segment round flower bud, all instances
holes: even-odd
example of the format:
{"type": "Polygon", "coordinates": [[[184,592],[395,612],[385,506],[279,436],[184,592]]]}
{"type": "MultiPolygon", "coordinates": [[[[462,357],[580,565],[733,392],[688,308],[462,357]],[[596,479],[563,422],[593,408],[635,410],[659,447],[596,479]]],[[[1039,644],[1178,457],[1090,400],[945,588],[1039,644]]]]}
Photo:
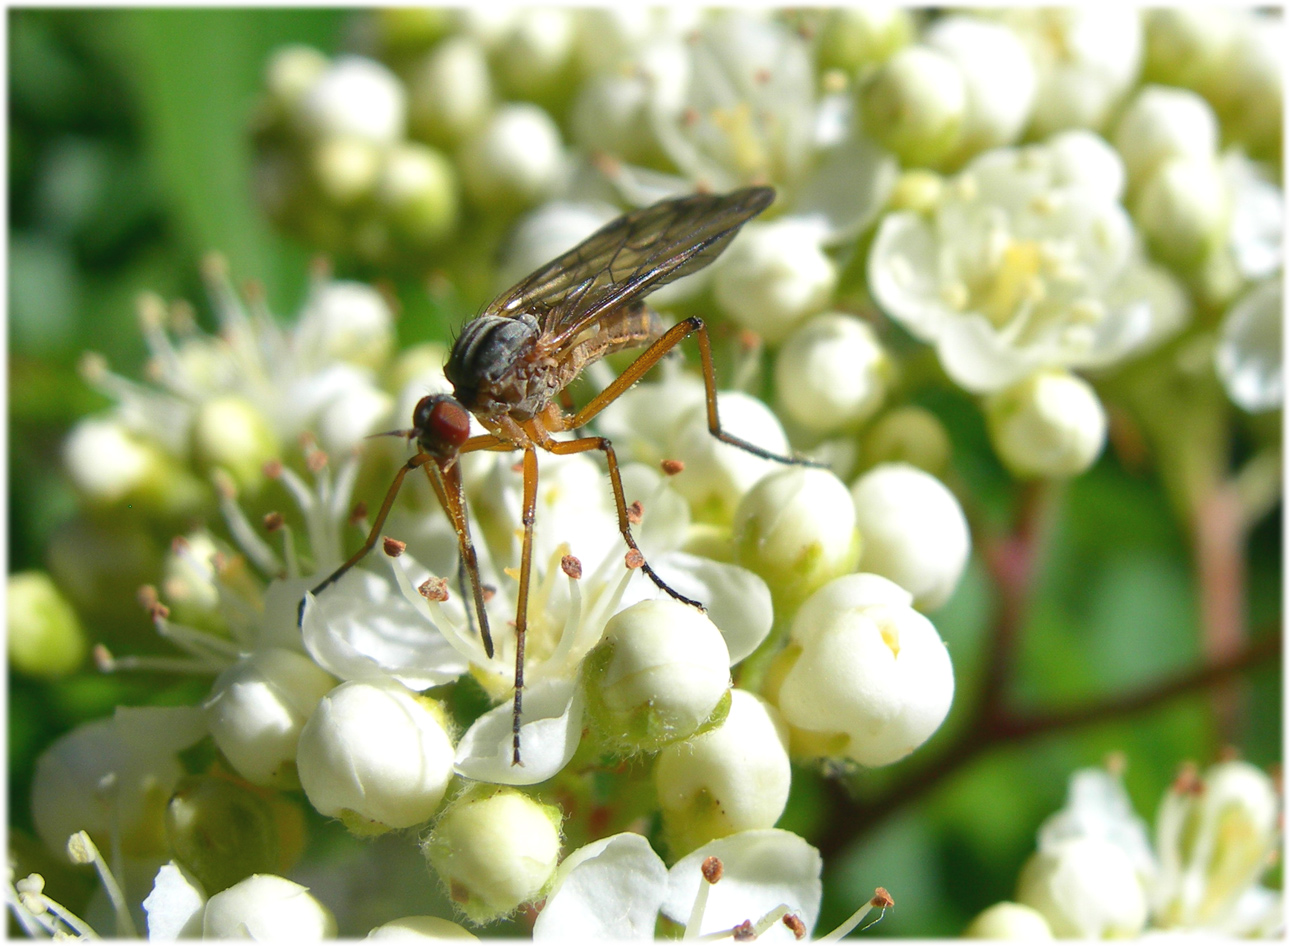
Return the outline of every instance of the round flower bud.
{"type": "Polygon", "coordinates": [[[311,942],[334,938],[337,933],[336,922],[330,911],[309,894],[308,888],[276,875],[256,874],[215,895],[206,903],[202,924],[202,938],[210,938],[302,942],[311,942]]]}
{"type": "Polygon", "coordinates": [[[414,143],[404,143],[394,148],[387,156],[376,185],[377,201],[387,214],[396,234],[416,249],[440,243],[454,231],[459,213],[456,174],[452,164],[439,152],[427,146],[414,143]]]}
{"type": "Polygon", "coordinates": [[[356,681],[345,682],[324,696],[300,732],[297,757],[299,779],[312,805],[323,815],[340,818],[352,831],[366,833],[409,827],[426,821],[440,804],[452,774],[454,751],[446,731],[442,709],[431,699],[416,695],[394,682],[356,681]]]}
{"type": "Polygon", "coordinates": [[[846,6],[833,8],[829,10],[817,35],[817,66],[820,70],[839,69],[853,76],[863,65],[886,61],[896,51],[908,43],[914,32],[914,22],[910,11],[896,6],[846,6]]]}
{"type": "Polygon", "coordinates": [[[755,694],[733,689],[729,714],[720,727],[664,749],[658,756],[653,774],[670,851],[675,855],[687,853],[710,841],[741,831],[774,827],[788,800],[791,775],[787,744],[787,730],[775,709],[755,694]]]}
{"type": "Polygon", "coordinates": [[[1184,89],[1148,86],[1141,89],[1120,117],[1111,139],[1124,162],[1131,188],[1135,190],[1148,179],[1166,158],[1178,157],[1213,160],[1217,150],[1219,129],[1214,113],[1206,101],[1195,93],[1184,89]]]}
{"type": "Polygon", "coordinates": [[[1214,93],[1224,117],[1224,127],[1230,137],[1242,143],[1252,156],[1280,166],[1283,146],[1284,52],[1286,41],[1283,17],[1260,15],[1252,10],[1238,14],[1238,25],[1231,53],[1218,77],[1218,86],[1214,93]]]}
{"type": "Polygon", "coordinates": [[[280,454],[280,444],[268,421],[255,405],[241,396],[230,394],[215,397],[203,403],[195,416],[190,434],[193,456],[198,468],[207,473],[217,468],[226,470],[240,487],[257,490],[263,480],[264,464],[280,454]]]}
{"type": "Polygon", "coordinates": [[[439,44],[415,66],[409,79],[409,109],[412,132],[417,136],[439,146],[454,146],[483,125],[493,107],[493,90],[485,52],[478,40],[466,35],[454,35],[439,44]]]}
{"type": "Polygon", "coordinates": [[[531,99],[549,96],[566,76],[570,64],[575,38],[573,14],[565,9],[538,7],[520,8],[503,30],[492,49],[493,71],[506,94],[511,97],[531,99]]]}
{"type": "Polygon", "coordinates": [[[550,115],[538,106],[526,103],[511,103],[497,109],[483,128],[469,138],[463,145],[458,162],[467,194],[480,207],[508,207],[531,204],[546,196],[555,186],[562,170],[563,156],[559,130],[550,115]]]}
{"type": "Polygon", "coordinates": [[[864,766],[886,765],[905,757],[931,736],[945,718],[953,697],[954,679],[948,652],[930,621],[907,605],[893,600],[894,592],[874,592],[873,576],[845,576],[817,592],[825,601],[817,605],[815,595],[801,606],[811,620],[795,619],[792,642],[777,673],[782,673],[776,695],[781,715],[793,728],[794,749],[848,758],[864,766]]]}
{"type": "Polygon", "coordinates": [[[29,571],[9,575],[7,585],[7,650],[9,667],[33,678],[56,679],[76,671],[84,660],[88,647],[84,631],[74,610],[45,572],[29,571]]]}
{"type": "Polygon", "coordinates": [[[606,626],[604,636],[587,658],[584,667],[584,683],[588,700],[587,720],[608,744],[626,753],[649,751],[688,737],[712,718],[730,687],[730,655],[724,638],[706,614],[669,597],[642,601],[614,615],[606,626]]]}
{"type": "Polygon", "coordinates": [[[208,531],[203,530],[192,532],[173,542],[164,559],[164,576],[161,586],[163,598],[176,620],[201,626],[223,626],[223,620],[219,613],[220,591],[216,581],[216,567],[213,561],[222,554],[208,531]]]}
{"type": "Polygon", "coordinates": [[[292,112],[329,66],[328,58],[317,49],[301,44],[292,44],[277,49],[271,54],[265,73],[265,88],[271,102],[284,114],[292,112]]]}
{"type": "Polygon", "coordinates": [[[955,496],[934,476],[906,464],[879,464],[855,482],[851,489],[862,546],[859,570],[885,576],[913,594],[916,607],[926,610],[941,606],[951,595],[964,569],[970,549],[970,537],[966,519],[955,496]]]}
{"type": "Polygon", "coordinates": [[[91,502],[106,504],[116,503],[145,489],[148,481],[163,475],[165,461],[153,446],[135,437],[119,421],[103,418],[89,417],[78,421],[69,434],[63,448],[63,461],[75,487],[91,502]]]}
{"type": "Polygon", "coordinates": [[[406,116],[405,92],[399,80],[388,68],[372,59],[356,56],[342,56],[319,76],[300,101],[299,120],[306,133],[317,139],[333,137],[354,137],[377,145],[394,143],[404,136],[406,116]]]}
{"type": "Polygon", "coordinates": [[[763,577],[774,595],[777,612],[791,613],[800,602],[830,580],[853,569],[859,556],[859,540],[855,527],[855,508],[845,485],[830,470],[793,466],[773,471],[758,481],[740,502],[734,517],[733,533],[736,561],[763,577]]]}
{"type": "Polygon", "coordinates": [[[1014,475],[1020,477],[1071,477],[1086,471],[1100,454],[1106,439],[1107,423],[1105,412],[1093,388],[1084,380],[1064,370],[1039,372],[988,397],[985,403],[985,414],[993,445],[1000,458],[1014,475]]]}
{"type": "Polygon", "coordinates": [[[885,413],[864,432],[861,451],[861,461],[867,467],[888,463],[901,463],[911,465],[939,477],[947,468],[951,450],[949,436],[943,424],[932,412],[914,405],[907,405],[885,413]]]}
{"type": "Polygon", "coordinates": [[[367,31],[362,34],[363,40],[370,40],[372,46],[381,49],[390,60],[401,60],[407,56],[434,45],[453,28],[454,11],[441,7],[391,7],[372,10],[366,22],[356,28],[367,31]]]}
{"type": "Polygon", "coordinates": [[[961,71],[952,59],[928,46],[910,46],[902,50],[868,76],[859,89],[859,107],[865,130],[882,145],[896,154],[905,166],[937,166],[958,144],[967,108],[967,93],[961,71]]]}
{"type": "Polygon", "coordinates": [[[369,196],[376,182],[381,163],[381,151],[370,142],[356,137],[329,137],[319,142],[310,152],[310,173],[324,199],[341,208],[352,207],[369,196]]]}
{"type": "Polygon", "coordinates": [[[400,917],[372,929],[365,938],[370,940],[427,941],[437,942],[447,940],[478,941],[478,937],[459,925],[448,920],[429,915],[400,917]]]}
{"type": "Polygon", "coordinates": [[[1059,841],[1033,855],[1021,871],[1018,881],[1017,901],[1040,912],[1047,921],[1053,935],[1058,938],[1108,939],[1137,937],[1147,923],[1147,904],[1145,894],[1130,857],[1122,848],[1102,838],[1079,837],[1059,841]]]}
{"type": "Polygon", "coordinates": [[[557,200],[546,203],[523,215],[516,224],[506,245],[498,273],[498,282],[503,286],[512,286],[551,260],[580,243],[618,215],[618,211],[608,204],[575,202],[557,200]]]}
{"type": "Polygon", "coordinates": [[[1055,938],[1043,915],[1032,908],[1016,903],[1006,901],[995,904],[986,909],[976,917],[963,933],[964,938],[992,939],[997,940],[1048,941],[1055,938]]]}
{"type": "Polygon", "coordinates": [[[953,14],[936,20],[922,37],[927,45],[949,57],[959,68],[967,95],[967,107],[956,155],[962,160],[986,149],[1012,143],[1021,135],[1031,115],[1037,87],[1037,75],[1029,53],[1018,36],[1008,27],[965,15],[953,14]]]}
{"type": "Polygon", "coordinates": [[[1055,184],[1059,186],[1071,185],[1079,188],[1094,202],[1119,202],[1123,197],[1125,185],[1125,167],[1119,155],[1101,136],[1082,129],[1072,129],[1053,135],[1043,145],[1052,163],[1055,184]]]}
{"type": "MultiPolygon", "coordinates": [[[[700,400],[678,416],[669,447],[663,458],[681,460],[685,468],[671,479],[671,484],[690,504],[697,518],[720,523],[729,522],[740,499],[762,476],[779,466],[775,461],[758,457],[745,450],[717,440],[708,430],[706,403],[700,400]]],[[[717,394],[719,416],[723,431],[780,455],[786,455],[788,448],[787,438],[775,414],[764,403],[752,396],[739,391],[724,391],[717,394]]]]}
{"type": "Polygon", "coordinates": [[[452,900],[476,923],[484,923],[510,913],[522,904],[539,899],[555,871],[559,854],[561,813],[554,807],[544,806],[518,791],[480,786],[457,798],[438,820],[423,847],[426,858],[445,884],[452,900]]]}
{"type": "Polygon", "coordinates": [[[1225,69],[1237,31],[1237,22],[1232,10],[1220,7],[1192,6],[1178,6],[1142,10],[1145,38],[1143,77],[1149,82],[1198,90],[1210,88],[1219,78],[1219,73],[1225,69]]]}
{"type": "Polygon", "coordinates": [[[217,893],[254,874],[279,869],[279,835],[271,805],[261,795],[225,778],[204,775],[186,777],[177,787],[167,805],[165,819],[167,846],[176,862],[194,875],[208,894],[217,893]]]}
{"type": "Polygon", "coordinates": [[[1231,400],[1245,411],[1256,413],[1275,409],[1281,405],[1283,398],[1282,340],[1283,334],[1283,285],[1278,275],[1259,284],[1243,296],[1224,317],[1215,354],[1216,371],[1231,400]]]}
{"type": "Polygon", "coordinates": [[[321,700],[335,685],[334,679],[303,654],[275,647],[260,650],[240,660],[217,676],[204,708],[215,743],[239,775],[256,784],[291,789],[299,785],[296,772],[296,753],[301,730],[321,700]]]}
{"type": "Polygon", "coordinates": [[[790,335],[778,354],[775,366],[775,381],[779,399],[787,415],[795,422],[815,433],[824,434],[857,424],[871,416],[884,400],[893,370],[890,360],[870,326],[860,319],[839,313],[826,313],[811,318],[790,335]]]}
{"type": "Polygon", "coordinates": [[[1232,209],[1228,188],[1218,163],[1212,158],[1170,157],[1161,161],[1140,187],[1133,208],[1133,214],[1156,256],[1179,271],[1186,271],[1196,266],[1226,239],[1232,209]]]}
{"type": "Polygon", "coordinates": [[[324,450],[339,454],[356,448],[364,438],[373,432],[377,424],[389,417],[394,403],[394,398],[364,378],[335,398],[325,407],[317,419],[317,428],[320,441],[324,450]]]}
{"type": "Polygon", "coordinates": [[[816,229],[799,221],[782,220],[771,223],[755,223],[748,225],[723,256],[712,277],[717,302],[729,317],[773,343],[780,341],[804,318],[825,309],[839,280],[836,265],[824,252],[816,229]]]}
{"type": "Polygon", "coordinates": [[[339,360],[365,367],[378,368],[383,366],[394,345],[394,319],[388,303],[378,291],[365,283],[338,280],[326,283],[312,294],[297,330],[296,341],[298,348],[320,363],[339,360]]]}
{"type": "Polygon", "coordinates": [[[571,109],[570,124],[573,140],[582,147],[592,151],[602,151],[625,161],[636,162],[648,157],[658,146],[651,126],[649,109],[652,90],[649,80],[641,75],[607,72],[594,75],[583,84],[571,109]]]}

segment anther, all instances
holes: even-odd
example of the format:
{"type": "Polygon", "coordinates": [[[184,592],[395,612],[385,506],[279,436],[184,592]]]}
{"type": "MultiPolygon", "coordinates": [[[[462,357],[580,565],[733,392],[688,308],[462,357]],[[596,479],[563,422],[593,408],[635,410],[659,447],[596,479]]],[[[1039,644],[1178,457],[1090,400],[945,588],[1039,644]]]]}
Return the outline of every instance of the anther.
{"type": "Polygon", "coordinates": [[[625,564],[627,568],[632,569],[640,568],[646,563],[643,554],[637,549],[629,549],[625,556],[625,564]]]}
{"type": "Polygon", "coordinates": [[[684,462],[678,459],[664,459],[660,465],[664,474],[670,476],[675,476],[684,470],[685,466],[684,462]]]}
{"type": "Polygon", "coordinates": [[[793,934],[796,940],[801,940],[805,938],[806,934],[806,928],[804,922],[795,914],[789,913],[782,916],[782,922],[793,934]]]}
{"type": "Polygon", "coordinates": [[[388,536],[383,538],[383,550],[388,557],[395,558],[399,557],[406,549],[406,543],[388,536]]]}
{"type": "Polygon", "coordinates": [[[427,599],[438,602],[445,602],[449,599],[448,582],[445,578],[430,577],[418,587],[418,592],[427,599]]]}
{"type": "Polygon", "coordinates": [[[639,501],[634,501],[627,509],[627,518],[629,523],[633,525],[638,525],[642,521],[643,515],[643,504],[639,501]]]}
{"type": "Polygon", "coordinates": [[[283,470],[282,460],[274,459],[266,462],[262,467],[262,471],[266,478],[270,480],[276,480],[281,477],[283,470]]]}
{"type": "Polygon", "coordinates": [[[705,880],[710,884],[715,884],[722,879],[724,868],[723,864],[719,857],[714,855],[706,858],[702,863],[700,869],[705,880]]]}
{"type": "Polygon", "coordinates": [[[263,523],[265,530],[271,533],[277,531],[283,527],[284,523],[284,516],[279,512],[273,511],[266,514],[263,519],[263,523]]]}
{"type": "Polygon", "coordinates": [[[756,933],[755,928],[751,920],[746,920],[734,927],[731,932],[732,938],[735,942],[748,942],[756,939],[756,933]]]}
{"type": "Polygon", "coordinates": [[[870,902],[873,907],[885,910],[890,907],[894,906],[894,901],[888,891],[883,887],[877,887],[873,897],[870,902]]]}
{"type": "Polygon", "coordinates": [[[562,557],[561,562],[562,571],[570,578],[576,580],[582,578],[582,565],[579,559],[571,554],[562,557]]]}

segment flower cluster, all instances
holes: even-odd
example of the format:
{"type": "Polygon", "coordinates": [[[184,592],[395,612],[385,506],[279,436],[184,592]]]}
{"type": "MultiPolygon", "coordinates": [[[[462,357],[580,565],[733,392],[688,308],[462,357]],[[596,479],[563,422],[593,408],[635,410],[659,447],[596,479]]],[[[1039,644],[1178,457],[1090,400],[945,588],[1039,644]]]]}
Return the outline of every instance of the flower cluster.
{"type": "MultiPolygon", "coordinates": [[[[1095,463],[1107,440],[1106,383],[1128,365],[1173,364],[1175,337],[1200,345],[1235,403],[1250,412],[1280,407],[1281,199],[1265,112],[1277,74],[1258,55],[1270,18],[1224,10],[1227,46],[1209,49],[1211,29],[1163,11],[1008,11],[928,17],[855,8],[799,13],[518,9],[496,12],[400,10],[364,12],[343,56],[292,46],[272,56],[254,126],[258,199],[274,221],[342,262],[437,275],[480,303],[631,207],[685,192],[772,183],[778,199],[713,265],[650,296],[666,321],[697,313],[712,323],[719,391],[680,359],[668,359],[594,418],[595,432],[613,441],[637,551],[627,555],[605,464],[591,453],[540,456],[531,562],[522,556],[524,478],[513,451],[478,451],[458,458],[484,602],[478,614],[458,535],[417,470],[388,508],[371,554],[314,596],[369,532],[368,509],[411,450],[397,438],[422,395],[450,391],[438,344],[395,352],[392,303],[370,286],[318,271],[301,314],[283,328],[252,289],[240,299],[217,260],[206,266],[219,334],[200,333],[189,310],[147,298],[140,306],[151,384],[129,381],[89,355],[83,373],[115,406],[78,424],[65,443],[64,463],[87,508],[131,506],[168,520],[222,515],[176,540],[143,600],[159,633],[183,656],[96,655],[104,669],[197,673],[212,679],[201,706],[127,709],[71,731],[42,755],[33,787],[37,833],[57,853],[78,830],[115,853],[126,915],[143,907],[152,937],[362,934],[287,877],[304,850],[304,802],[360,839],[417,833],[425,862],[464,921],[480,926],[520,915],[538,938],[812,934],[819,913],[821,856],[807,841],[779,828],[796,764],[856,776],[914,754],[946,720],[956,687],[951,652],[932,621],[957,588],[973,549],[949,432],[924,395],[945,381],[978,405],[996,455],[1017,478],[1072,478],[1095,463]],[[1173,48],[1192,44],[1219,64],[1245,57],[1239,79],[1220,64],[1176,75],[1173,48]],[[808,456],[814,465],[771,460],[712,437],[710,393],[725,431],[777,457],[808,456]]],[[[1267,852],[1275,808],[1248,769],[1217,768],[1203,782],[1237,808],[1205,808],[1196,792],[1171,794],[1156,849],[1110,865],[1129,827],[1093,824],[1080,795],[1046,833],[1020,899],[988,934],[1024,927],[1068,936],[1167,927],[1250,930],[1233,919],[1267,852]],[[1110,875],[1139,895],[1111,905],[1078,895],[1110,875]],[[1247,847],[1229,853],[1222,826],[1243,817],[1247,847]]],[[[82,636],[53,590],[10,582],[25,667],[82,636]]],[[[372,929],[372,937],[462,935],[447,919],[417,914],[372,929]]],[[[24,917],[53,909],[30,879],[12,887],[24,917]]],[[[584,369],[584,386],[603,390],[613,372],[603,361],[584,369]]]]}

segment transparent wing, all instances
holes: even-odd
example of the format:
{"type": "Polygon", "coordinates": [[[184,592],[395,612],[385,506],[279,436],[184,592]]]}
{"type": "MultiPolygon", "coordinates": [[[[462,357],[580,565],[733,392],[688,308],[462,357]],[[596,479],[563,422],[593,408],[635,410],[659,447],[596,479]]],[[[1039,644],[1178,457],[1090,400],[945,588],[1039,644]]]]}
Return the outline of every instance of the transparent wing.
{"type": "Polygon", "coordinates": [[[750,187],[722,195],[697,194],[663,201],[614,219],[575,248],[542,267],[491,303],[484,314],[516,317],[527,312],[541,324],[543,348],[557,349],[593,319],[680,277],[696,271],[714,261],[743,224],[769,206],[776,194],[771,187],[750,187]]]}

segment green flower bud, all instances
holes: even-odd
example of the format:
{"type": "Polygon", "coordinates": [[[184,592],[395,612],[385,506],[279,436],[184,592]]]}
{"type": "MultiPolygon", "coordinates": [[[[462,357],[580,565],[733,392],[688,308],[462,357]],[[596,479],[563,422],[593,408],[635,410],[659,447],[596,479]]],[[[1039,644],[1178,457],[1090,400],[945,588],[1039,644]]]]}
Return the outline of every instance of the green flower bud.
{"type": "Polygon", "coordinates": [[[526,103],[511,103],[496,110],[485,126],[464,143],[458,157],[466,192],[479,207],[509,210],[534,203],[549,194],[556,185],[563,163],[563,153],[560,132],[551,116],[540,107],[526,103]]]}
{"type": "Polygon", "coordinates": [[[456,227],[459,212],[456,173],[450,162],[439,152],[425,145],[409,143],[395,147],[388,155],[377,183],[377,201],[386,212],[396,235],[406,241],[413,250],[441,243],[456,227]]]}
{"type": "Polygon", "coordinates": [[[10,667],[30,676],[48,679],[55,679],[74,672],[84,660],[88,647],[84,632],[76,613],[47,574],[38,570],[9,575],[7,587],[7,650],[10,667]]]}
{"type": "Polygon", "coordinates": [[[456,35],[438,45],[414,67],[409,79],[409,117],[413,133],[418,137],[438,146],[455,146],[483,125],[493,107],[494,96],[485,51],[478,41],[467,35],[456,35]]]}
{"type": "Polygon", "coordinates": [[[554,874],[559,854],[561,813],[556,807],[542,805],[518,791],[478,785],[459,797],[441,816],[422,848],[427,859],[446,886],[450,896],[474,923],[482,924],[510,913],[522,904],[539,899],[554,874]]]}
{"type": "Polygon", "coordinates": [[[252,403],[236,395],[225,395],[206,401],[199,409],[190,434],[194,458],[199,468],[206,472],[220,467],[231,474],[239,486],[252,490],[258,489],[262,482],[264,464],[278,455],[281,447],[267,420],[252,403]]]}
{"type": "Polygon", "coordinates": [[[266,91],[273,106],[284,114],[288,114],[295,109],[308,91],[327,68],[329,63],[326,56],[314,48],[301,44],[293,44],[274,50],[266,68],[265,81],[266,91]]]}
{"type": "Polygon", "coordinates": [[[668,598],[642,601],[615,615],[607,625],[603,639],[589,655],[584,666],[584,681],[588,700],[587,719],[607,744],[626,754],[653,750],[690,736],[722,710],[730,685],[730,657],[724,638],[709,618],[694,608],[668,598]]]}
{"type": "Polygon", "coordinates": [[[224,778],[213,776],[188,776],[179,783],[166,808],[165,825],[167,844],[174,859],[198,879],[208,894],[217,893],[256,873],[266,873],[279,869],[279,832],[275,824],[273,809],[263,797],[224,778]]]}
{"type": "Polygon", "coordinates": [[[376,144],[358,137],[339,136],[322,139],[311,151],[309,164],[311,176],[325,199],[340,208],[351,207],[368,197],[376,183],[381,164],[381,152],[376,144]]]}
{"type": "Polygon", "coordinates": [[[1232,207],[1228,188],[1217,161],[1211,158],[1170,157],[1162,161],[1141,185],[1133,205],[1133,214],[1156,256],[1182,273],[1190,270],[1221,245],[1227,236],[1232,207]]]}
{"type": "Polygon", "coordinates": [[[865,431],[862,441],[861,463],[867,468],[885,463],[906,463],[939,477],[947,468],[951,450],[949,436],[944,426],[933,413],[921,407],[910,405],[887,412],[865,431]]]}
{"type": "Polygon", "coordinates": [[[885,61],[896,51],[908,43],[914,31],[913,18],[909,10],[893,6],[849,6],[830,9],[818,33],[817,64],[820,71],[838,68],[852,75],[863,65],[885,61]]]}
{"type": "Polygon", "coordinates": [[[955,149],[959,141],[967,108],[967,90],[958,66],[945,54],[924,46],[913,46],[902,50],[870,76],[859,89],[859,106],[865,129],[882,145],[895,153],[905,166],[936,166],[955,149]]]}

